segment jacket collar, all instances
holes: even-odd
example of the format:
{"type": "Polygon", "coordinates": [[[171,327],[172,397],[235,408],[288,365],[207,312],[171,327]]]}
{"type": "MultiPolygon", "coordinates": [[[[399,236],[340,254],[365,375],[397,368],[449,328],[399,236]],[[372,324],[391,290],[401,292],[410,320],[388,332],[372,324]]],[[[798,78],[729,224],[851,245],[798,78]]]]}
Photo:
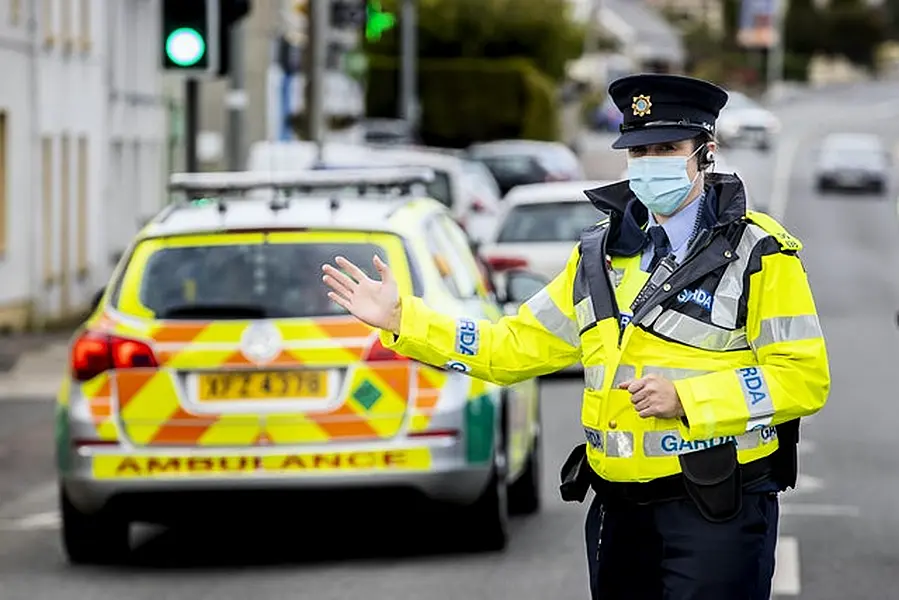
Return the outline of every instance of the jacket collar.
{"type": "MultiPolygon", "coordinates": [[[[608,214],[610,219],[609,235],[607,249],[612,255],[632,256],[641,251],[647,244],[648,236],[643,229],[648,220],[648,212],[644,205],[638,201],[629,187],[627,180],[585,191],[585,195],[597,209],[608,214]]],[[[701,201],[700,229],[713,230],[724,227],[744,217],[746,212],[746,198],[744,184],[735,174],[713,173],[706,173],[704,196],[701,201]]]]}

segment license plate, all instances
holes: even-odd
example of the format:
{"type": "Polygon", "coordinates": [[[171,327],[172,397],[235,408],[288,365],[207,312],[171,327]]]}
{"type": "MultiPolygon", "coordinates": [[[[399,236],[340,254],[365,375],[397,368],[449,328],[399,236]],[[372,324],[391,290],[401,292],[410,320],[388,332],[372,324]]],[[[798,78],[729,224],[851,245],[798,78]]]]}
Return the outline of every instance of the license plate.
{"type": "Polygon", "coordinates": [[[198,400],[205,402],[214,402],[244,400],[271,400],[291,398],[325,398],[328,394],[328,377],[325,371],[302,370],[304,371],[262,371],[227,373],[203,374],[199,376],[198,400]]]}

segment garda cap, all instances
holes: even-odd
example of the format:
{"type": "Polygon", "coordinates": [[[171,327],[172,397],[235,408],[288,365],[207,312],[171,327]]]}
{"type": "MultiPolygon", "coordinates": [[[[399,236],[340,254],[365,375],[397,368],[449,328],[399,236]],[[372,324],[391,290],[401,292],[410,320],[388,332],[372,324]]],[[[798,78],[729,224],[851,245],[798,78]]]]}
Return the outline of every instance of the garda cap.
{"type": "Polygon", "coordinates": [[[614,150],[690,139],[703,132],[715,135],[715,121],[729,98],[725,90],[707,81],[679,75],[661,74],[637,74],[613,81],[607,92],[624,116],[620,130],[621,134],[612,145],[614,150]]]}

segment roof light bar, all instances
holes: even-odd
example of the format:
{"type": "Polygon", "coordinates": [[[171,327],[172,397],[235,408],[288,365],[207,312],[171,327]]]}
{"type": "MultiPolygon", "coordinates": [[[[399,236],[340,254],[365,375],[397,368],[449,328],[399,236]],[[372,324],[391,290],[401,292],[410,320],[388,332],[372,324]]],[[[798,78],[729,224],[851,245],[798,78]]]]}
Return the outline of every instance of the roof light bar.
{"type": "Polygon", "coordinates": [[[270,189],[307,191],[346,188],[347,187],[370,188],[381,188],[400,187],[430,183],[435,179],[434,171],[428,168],[389,167],[385,168],[345,169],[329,170],[309,170],[290,172],[225,172],[179,173],[172,174],[169,181],[169,191],[202,192],[209,193],[213,192],[246,191],[257,189],[270,189]]]}

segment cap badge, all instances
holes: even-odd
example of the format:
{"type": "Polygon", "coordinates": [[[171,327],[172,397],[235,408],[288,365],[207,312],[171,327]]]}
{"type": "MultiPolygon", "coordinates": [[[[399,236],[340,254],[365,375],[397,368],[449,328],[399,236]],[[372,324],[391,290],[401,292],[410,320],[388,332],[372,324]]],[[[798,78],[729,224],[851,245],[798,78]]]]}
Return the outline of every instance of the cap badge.
{"type": "Polygon", "coordinates": [[[633,108],[633,115],[641,117],[651,114],[652,103],[649,96],[644,95],[633,97],[632,110],[633,108]]]}

